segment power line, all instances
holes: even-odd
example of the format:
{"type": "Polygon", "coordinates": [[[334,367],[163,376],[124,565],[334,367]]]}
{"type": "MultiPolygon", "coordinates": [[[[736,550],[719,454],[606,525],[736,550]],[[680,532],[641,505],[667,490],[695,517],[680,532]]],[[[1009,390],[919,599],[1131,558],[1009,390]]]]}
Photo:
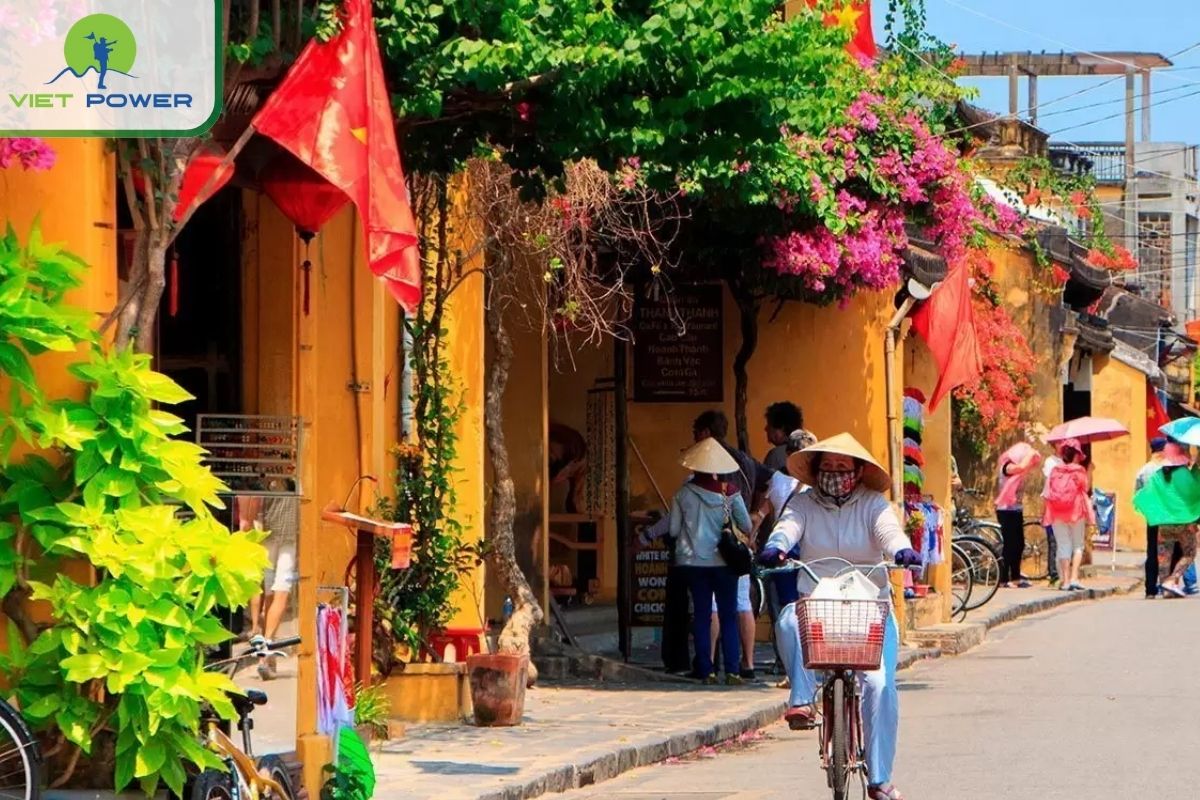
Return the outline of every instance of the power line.
{"type": "MultiPolygon", "coordinates": [[[[1051,137],[1067,131],[1089,126],[1113,119],[1126,116],[1126,112],[1122,111],[1104,117],[1073,125],[1054,131],[1048,132],[1051,137]]],[[[1160,107],[1167,104],[1192,97],[1200,94],[1200,89],[1196,89],[1183,95],[1170,98],[1150,105],[1151,108],[1160,107]]],[[[945,0],[947,3],[951,0],[945,0]]]]}
{"type": "MultiPolygon", "coordinates": [[[[1024,34],[1038,38],[1055,44],[1067,51],[1082,54],[1131,69],[1140,71],[1138,65],[1098,53],[1075,47],[1069,43],[1021,27],[973,8],[955,0],[942,0],[946,3],[974,15],[1024,34]]],[[[1167,75],[1185,84],[1200,87],[1200,82],[1186,80],[1169,74],[1167,75]]],[[[1185,53],[1200,45],[1196,44],[1180,52],[1185,53]]]]}

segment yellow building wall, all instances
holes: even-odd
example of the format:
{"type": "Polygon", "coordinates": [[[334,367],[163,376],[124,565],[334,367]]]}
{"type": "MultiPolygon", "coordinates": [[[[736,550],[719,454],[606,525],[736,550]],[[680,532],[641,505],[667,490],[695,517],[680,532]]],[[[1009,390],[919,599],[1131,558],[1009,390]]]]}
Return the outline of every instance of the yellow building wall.
{"type": "MultiPolygon", "coordinates": [[[[1040,424],[1048,430],[1062,422],[1063,406],[1063,388],[1061,380],[1061,358],[1073,351],[1074,343],[1052,331],[1051,308],[1059,304],[1058,298],[1035,291],[1032,278],[1040,268],[1030,251],[1011,242],[993,237],[990,242],[989,255],[994,265],[993,282],[1001,301],[1028,342],[1036,361],[1036,369],[1032,376],[1033,396],[1022,409],[1022,420],[1040,424]]],[[[985,517],[993,513],[991,498],[995,491],[995,465],[997,456],[1020,438],[1019,432],[981,455],[957,442],[955,450],[964,482],[985,494],[971,505],[976,516],[985,517]]],[[[1039,474],[1025,483],[1026,509],[1040,509],[1041,478],[1039,474]]],[[[1049,447],[1040,447],[1044,454],[1049,454],[1049,447]]]]}
{"type": "Polygon", "coordinates": [[[378,486],[366,481],[349,498],[349,509],[367,513],[380,493],[389,492],[393,467],[387,450],[399,440],[400,311],[367,267],[361,228],[351,207],[331,219],[311,245],[310,313],[305,315],[302,308],[304,250],[291,224],[267,198],[246,192],[244,206],[248,224],[244,248],[245,397],[248,413],[295,414],[302,418],[301,529],[298,547],[300,648],[298,654],[297,717],[298,748],[311,793],[319,786],[321,766],[328,761],[328,741],[316,734],[315,610],[321,599],[319,585],[344,585],[355,545],[353,535],[345,528],[320,521],[322,508],[344,502],[356,480],[365,474],[378,478],[378,486]]]}
{"type": "Polygon", "coordinates": [[[1132,503],[1133,485],[1137,472],[1148,459],[1146,377],[1143,373],[1114,358],[1109,357],[1096,362],[1093,379],[1092,406],[1094,415],[1116,419],[1130,429],[1130,436],[1093,445],[1092,452],[1094,465],[1093,480],[1095,488],[1117,494],[1118,546],[1135,548],[1144,546],[1144,520],[1134,509],[1132,503]]]}
{"type": "MultiPolygon", "coordinates": [[[[117,282],[116,194],[114,157],[105,139],[62,139],[49,141],[57,154],[56,166],[47,171],[27,171],[18,167],[0,170],[0,217],[14,228],[21,242],[26,242],[35,220],[40,220],[43,241],[62,244],[90,266],[82,285],[67,295],[70,304],[95,312],[97,325],[116,307],[118,291],[117,282]]],[[[63,368],[78,359],[74,354],[47,354],[36,358],[34,367],[48,396],[81,396],[81,384],[63,368]]]]}

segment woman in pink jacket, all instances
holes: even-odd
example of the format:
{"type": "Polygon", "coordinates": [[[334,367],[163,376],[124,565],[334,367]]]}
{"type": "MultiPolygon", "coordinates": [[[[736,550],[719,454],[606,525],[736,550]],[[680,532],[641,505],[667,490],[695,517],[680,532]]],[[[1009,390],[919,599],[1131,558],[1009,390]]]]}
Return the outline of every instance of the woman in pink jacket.
{"type": "Polygon", "coordinates": [[[1056,542],[1057,556],[1064,591],[1079,591],[1085,588],[1078,582],[1087,525],[1095,523],[1095,514],[1091,499],[1090,479],[1085,465],[1086,458],[1079,440],[1070,439],[1061,443],[1059,453],[1063,463],[1055,466],[1049,475],[1045,495],[1045,524],[1052,526],[1056,542]]]}

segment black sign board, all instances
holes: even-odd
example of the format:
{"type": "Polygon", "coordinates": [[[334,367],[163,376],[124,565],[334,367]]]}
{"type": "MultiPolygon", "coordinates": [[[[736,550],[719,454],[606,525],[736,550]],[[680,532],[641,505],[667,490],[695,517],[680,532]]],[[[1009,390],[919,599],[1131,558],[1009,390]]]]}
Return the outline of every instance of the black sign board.
{"type": "Polygon", "coordinates": [[[724,400],[723,316],[722,291],[720,284],[677,286],[660,299],[641,299],[634,310],[633,329],[635,340],[633,351],[634,402],[652,403],[718,403],[724,400]]]}
{"type": "Polygon", "coordinates": [[[631,627],[661,627],[663,623],[666,598],[666,584],[671,555],[665,538],[660,538],[647,546],[639,549],[633,556],[631,603],[632,607],[629,617],[631,627]]]}

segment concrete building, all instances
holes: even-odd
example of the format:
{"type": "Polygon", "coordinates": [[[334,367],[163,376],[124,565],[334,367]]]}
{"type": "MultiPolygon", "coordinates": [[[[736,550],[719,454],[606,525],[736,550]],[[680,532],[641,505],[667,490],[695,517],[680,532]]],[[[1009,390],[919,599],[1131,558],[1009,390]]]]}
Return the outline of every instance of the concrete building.
{"type": "Polygon", "coordinates": [[[1131,159],[1124,143],[1088,142],[1084,143],[1050,143],[1050,160],[1065,171],[1093,176],[1099,186],[1105,207],[1106,231],[1113,241],[1125,245],[1139,260],[1137,275],[1126,278],[1126,288],[1169,309],[1182,324],[1200,317],[1200,277],[1197,272],[1197,245],[1200,240],[1200,186],[1197,175],[1198,146],[1183,143],[1163,142],[1143,142],[1136,144],[1131,159]],[[1137,239],[1129,229],[1132,219],[1137,219],[1137,239]],[[1135,165],[1131,178],[1127,179],[1127,163],[1135,165]]]}

